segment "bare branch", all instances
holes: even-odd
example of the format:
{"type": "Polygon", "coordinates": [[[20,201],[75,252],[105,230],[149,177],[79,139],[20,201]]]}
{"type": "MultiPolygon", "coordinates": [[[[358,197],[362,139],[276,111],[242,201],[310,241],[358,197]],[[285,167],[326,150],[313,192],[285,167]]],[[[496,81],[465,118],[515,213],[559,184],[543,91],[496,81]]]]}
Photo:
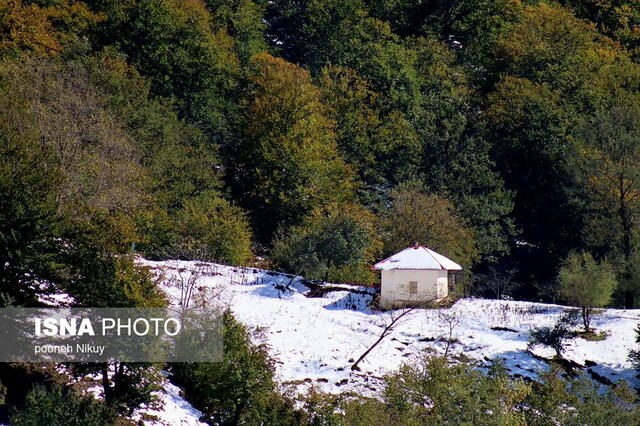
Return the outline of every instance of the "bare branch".
{"type": "Polygon", "coordinates": [[[357,359],[351,367],[351,370],[356,371],[360,371],[359,365],[362,360],[380,343],[393,331],[395,327],[404,322],[403,317],[406,321],[408,315],[415,310],[415,307],[411,307],[400,310],[398,315],[398,311],[391,311],[390,316],[390,320],[384,327],[382,332],[376,341],[357,359]]]}

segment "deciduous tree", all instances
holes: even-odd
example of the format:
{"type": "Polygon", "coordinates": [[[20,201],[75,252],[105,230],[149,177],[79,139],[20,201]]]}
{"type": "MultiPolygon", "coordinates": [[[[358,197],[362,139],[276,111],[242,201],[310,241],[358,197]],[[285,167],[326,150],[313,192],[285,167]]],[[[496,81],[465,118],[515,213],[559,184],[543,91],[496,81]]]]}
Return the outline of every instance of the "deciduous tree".
{"type": "Polygon", "coordinates": [[[268,242],[273,232],[280,226],[286,227],[299,224],[315,208],[352,198],[353,190],[351,171],[339,156],[335,141],[334,124],[327,115],[326,107],[322,104],[320,91],[312,82],[309,73],[295,65],[264,53],[253,58],[250,75],[250,89],[242,102],[246,124],[243,140],[235,152],[236,163],[232,172],[236,187],[236,194],[243,201],[243,205],[250,213],[257,235],[264,241],[268,242]]]}
{"type": "Polygon", "coordinates": [[[478,258],[478,253],[475,245],[474,234],[456,212],[452,204],[447,200],[436,195],[427,194],[420,186],[407,184],[395,189],[391,193],[391,207],[382,213],[381,222],[385,252],[392,253],[405,248],[418,242],[452,259],[466,268],[470,268],[478,258]]]}
{"type": "Polygon", "coordinates": [[[360,282],[369,275],[370,280],[369,266],[379,252],[380,244],[375,232],[373,215],[357,205],[334,205],[323,209],[319,209],[301,225],[291,228],[288,234],[275,240],[272,255],[273,260],[282,267],[296,274],[305,274],[307,278],[322,278],[326,281],[335,272],[344,279],[360,282]]]}
{"type": "Polygon", "coordinates": [[[609,303],[617,283],[615,273],[611,265],[605,261],[597,263],[589,253],[581,253],[571,252],[559,272],[558,279],[560,286],[560,294],[570,303],[578,306],[581,310],[583,323],[586,333],[590,333],[590,324],[591,314],[594,308],[603,307],[609,303]]]}

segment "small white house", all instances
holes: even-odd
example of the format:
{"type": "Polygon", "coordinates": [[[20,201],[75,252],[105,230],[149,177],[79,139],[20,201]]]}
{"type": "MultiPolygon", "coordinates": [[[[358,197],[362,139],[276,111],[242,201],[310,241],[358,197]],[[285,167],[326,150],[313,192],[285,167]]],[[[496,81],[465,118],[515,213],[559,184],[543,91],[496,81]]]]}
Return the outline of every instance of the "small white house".
{"type": "Polygon", "coordinates": [[[456,272],[463,270],[460,265],[426,247],[417,244],[401,251],[386,259],[375,264],[373,268],[381,271],[381,290],[380,307],[387,309],[394,307],[416,304],[423,302],[436,301],[448,295],[449,283],[453,284],[456,272]]]}

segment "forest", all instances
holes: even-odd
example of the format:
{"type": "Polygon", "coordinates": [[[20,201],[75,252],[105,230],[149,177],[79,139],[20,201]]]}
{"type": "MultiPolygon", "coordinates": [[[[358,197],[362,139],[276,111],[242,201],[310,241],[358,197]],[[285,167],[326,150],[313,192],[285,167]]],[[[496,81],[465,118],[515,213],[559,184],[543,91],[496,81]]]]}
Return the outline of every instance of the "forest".
{"type": "MultiPolygon", "coordinates": [[[[458,294],[566,303],[558,278],[560,268],[580,256],[592,258],[616,275],[611,307],[640,308],[640,1],[629,0],[0,0],[0,306],[37,306],[39,296],[58,289],[73,295],[79,306],[156,307],[166,303],[149,272],[135,264],[133,254],[156,260],[178,258],[205,260],[234,265],[255,265],[333,282],[373,284],[379,280],[371,264],[417,241],[465,266],[466,275],[458,294]],[[505,284],[496,294],[495,281],[505,284]]],[[[311,395],[312,408],[302,415],[272,390],[272,366],[262,348],[250,344],[250,332],[226,313],[227,331],[239,350],[232,355],[253,366],[245,374],[266,375],[259,386],[238,376],[247,404],[218,407],[211,424],[267,424],[290,415],[290,424],[333,424],[322,397],[311,395]]],[[[364,412],[382,424],[442,424],[433,415],[402,404],[397,393],[417,371],[390,380],[386,406],[367,401],[343,409],[353,421],[364,412]]],[[[237,364],[233,358],[225,366],[175,369],[176,378],[193,391],[200,406],[215,403],[198,399],[212,388],[206,380],[237,364]]],[[[68,396],[47,378],[48,390],[21,388],[5,393],[9,405],[52,404],[68,396]]],[[[109,407],[121,414],[150,392],[114,383],[104,385],[109,407]]],[[[497,367],[496,373],[476,382],[493,402],[501,385],[515,407],[529,394],[507,381],[497,367]]],[[[0,368],[2,384],[21,376],[40,384],[44,373],[25,365],[0,368]]],[[[544,412],[558,386],[552,377],[536,402],[544,412]]],[[[73,400],[69,410],[102,411],[83,399],[73,400]]],[[[433,361],[426,369],[459,371],[461,382],[468,372],[433,361]]],[[[127,366],[129,384],[151,369],[127,366]]],[[[27,411],[14,424],[30,424],[27,411]]],[[[95,424],[88,417],[77,424],[95,424]]]]}

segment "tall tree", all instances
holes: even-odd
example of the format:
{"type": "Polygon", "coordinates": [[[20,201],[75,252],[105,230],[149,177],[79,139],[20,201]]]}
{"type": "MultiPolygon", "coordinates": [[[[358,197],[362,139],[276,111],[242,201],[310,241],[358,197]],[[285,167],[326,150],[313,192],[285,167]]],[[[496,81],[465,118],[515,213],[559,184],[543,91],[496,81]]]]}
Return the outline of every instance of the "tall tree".
{"type": "Polygon", "coordinates": [[[56,241],[60,226],[56,197],[59,192],[62,180],[62,172],[54,164],[54,155],[51,148],[40,144],[34,116],[28,107],[27,100],[9,86],[9,82],[0,76],[0,291],[3,295],[3,304],[13,299],[17,303],[33,302],[34,294],[39,288],[38,283],[52,280],[57,276],[55,265],[59,263],[59,245],[56,241]]]}
{"type": "Polygon", "coordinates": [[[614,247],[629,261],[636,246],[634,237],[640,216],[640,98],[618,98],[612,105],[599,109],[593,118],[584,123],[581,132],[581,143],[578,144],[576,161],[590,194],[605,217],[616,217],[616,228],[607,232],[616,234],[614,247]]]}
{"type": "Polygon", "coordinates": [[[101,27],[98,39],[99,45],[106,46],[116,44],[143,75],[150,79],[153,94],[171,99],[178,108],[180,114],[199,126],[209,137],[218,141],[231,137],[237,118],[235,104],[230,98],[237,88],[240,69],[235,50],[235,43],[224,28],[212,32],[212,17],[203,0],[154,0],[148,1],[128,0],[120,2],[102,0],[95,2],[94,7],[108,17],[101,27]]]}
{"type": "Polygon", "coordinates": [[[422,102],[413,122],[420,139],[422,152],[420,175],[431,192],[447,197],[453,202],[457,210],[475,232],[477,245],[481,258],[485,261],[494,262],[508,251],[508,242],[513,235],[513,224],[509,216],[513,207],[510,192],[506,191],[490,154],[490,145],[483,125],[476,118],[481,110],[473,103],[477,96],[463,68],[458,64],[454,53],[441,42],[422,37],[413,39],[407,44],[417,55],[416,67],[418,72],[422,102]]]}
{"type": "Polygon", "coordinates": [[[385,197],[388,188],[406,180],[414,178],[418,175],[422,157],[422,145],[412,124],[405,115],[396,111],[384,112],[384,97],[373,89],[372,85],[351,68],[331,66],[324,68],[320,81],[324,101],[328,105],[331,118],[335,120],[337,141],[340,152],[347,163],[355,170],[362,185],[359,189],[360,200],[367,204],[372,204],[385,197]]]}
{"type": "Polygon", "coordinates": [[[565,4],[571,7],[579,17],[588,19],[593,22],[599,31],[615,40],[620,41],[632,54],[637,62],[640,58],[640,32],[637,30],[640,25],[640,2],[637,0],[563,0],[559,3],[565,4]]]}
{"type": "Polygon", "coordinates": [[[340,157],[335,142],[334,123],[328,118],[326,107],[322,104],[320,91],[312,82],[309,73],[293,64],[266,54],[259,54],[253,59],[249,76],[250,88],[243,101],[244,116],[246,123],[243,140],[235,155],[238,161],[233,172],[236,194],[250,212],[258,235],[267,243],[277,227],[296,225],[314,208],[351,198],[353,191],[351,172],[340,157]]]}
{"type": "Polygon", "coordinates": [[[598,110],[594,116],[583,123],[574,158],[578,171],[589,195],[591,213],[585,230],[587,243],[614,258],[620,259],[621,271],[621,289],[624,302],[627,307],[633,307],[639,289],[637,269],[634,264],[638,251],[637,235],[640,216],[640,99],[636,96],[632,97],[621,95],[613,103],[598,110]]]}
{"type": "Polygon", "coordinates": [[[235,39],[235,49],[238,57],[243,65],[247,65],[249,63],[251,56],[267,49],[267,44],[264,32],[266,28],[266,23],[264,19],[264,6],[251,0],[205,0],[208,8],[212,16],[212,27],[214,31],[227,30],[229,34],[235,39]]]}
{"type": "Polygon", "coordinates": [[[43,55],[55,55],[63,51],[82,50],[87,47],[87,37],[89,33],[102,18],[91,11],[85,2],[69,0],[54,1],[38,0],[29,1],[17,0],[0,0],[0,56],[18,56],[24,52],[31,52],[43,55]]]}

